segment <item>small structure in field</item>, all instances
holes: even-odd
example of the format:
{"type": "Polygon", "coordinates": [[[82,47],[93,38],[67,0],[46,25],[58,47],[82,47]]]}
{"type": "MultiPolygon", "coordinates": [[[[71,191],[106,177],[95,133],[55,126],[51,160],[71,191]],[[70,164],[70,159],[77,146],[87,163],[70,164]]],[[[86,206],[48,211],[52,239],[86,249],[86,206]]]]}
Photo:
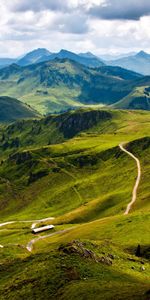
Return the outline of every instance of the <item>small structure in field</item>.
{"type": "Polygon", "coordinates": [[[32,234],[33,232],[34,234],[49,230],[54,228],[54,225],[48,225],[46,226],[41,227],[37,228],[33,228],[32,230],[32,234]]]}

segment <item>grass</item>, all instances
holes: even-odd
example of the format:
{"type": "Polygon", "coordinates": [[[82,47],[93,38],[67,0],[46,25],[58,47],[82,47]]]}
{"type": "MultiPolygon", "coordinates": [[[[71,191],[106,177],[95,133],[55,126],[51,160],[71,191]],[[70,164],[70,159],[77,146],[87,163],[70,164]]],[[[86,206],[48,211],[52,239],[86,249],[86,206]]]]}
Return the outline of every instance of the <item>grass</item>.
{"type": "MultiPolygon", "coordinates": [[[[62,236],[41,241],[35,247],[33,256],[26,252],[23,248],[10,246],[6,247],[1,250],[2,256],[2,261],[5,268],[0,269],[4,276],[0,278],[3,288],[3,299],[16,297],[18,300],[26,294],[31,299],[44,297],[48,298],[49,293],[56,300],[58,296],[68,300],[70,296],[73,299],[78,296],[78,299],[84,299],[86,294],[89,300],[94,296],[97,300],[101,294],[102,299],[109,299],[110,293],[114,300],[116,295],[120,299],[146,299],[146,293],[149,288],[149,266],[146,257],[138,258],[134,256],[137,244],[137,239],[136,235],[131,240],[127,241],[127,232],[133,236],[132,232],[136,230],[137,226],[140,220],[142,230],[144,225],[147,230],[144,218],[140,218],[135,214],[129,217],[116,217],[105,220],[96,221],[89,224],[83,225],[62,236]],[[100,257],[106,257],[111,254],[114,258],[111,267],[101,263],[96,263],[94,260],[81,257],[77,254],[65,254],[57,250],[60,244],[66,245],[71,241],[77,237],[84,243],[86,248],[90,249],[100,257]],[[142,261],[146,269],[145,273],[141,271],[142,261]],[[109,237],[111,227],[111,233],[114,232],[113,236],[109,237]]],[[[146,238],[142,237],[142,247],[147,243],[146,238]]]]}
{"type": "MultiPolygon", "coordinates": [[[[0,217],[3,222],[11,220],[21,221],[0,228],[0,243],[5,247],[0,249],[1,262],[0,269],[0,285],[2,300],[9,299],[60,299],[64,300],[75,299],[84,300],[131,299],[148,300],[150,291],[149,278],[149,226],[150,222],[149,203],[149,176],[150,140],[149,136],[150,122],[150,116],[148,112],[138,111],[115,111],[111,110],[111,119],[99,120],[91,126],[88,126],[70,138],[65,137],[63,132],[55,124],[47,123],[47,119],[37,121],[34,131],[41,125],[43,129],[34,135],[32,146],[27,144],[26,139],[33,125],[32,121],[24,122],[20,130],[18,123],[6,129],[2,126],[1,131],[5,130],[8,139],[15,138],[18,134],[21,143],[15,154],[15,148],[1,149],[3,160],[0,167],[0,217]],[[25,247],[30,240],[34,238],[31,232],[31,222],[25,224],[22,220],[28,220],[44,218],[53,216],[56,218],[52,221],[47,221],[43,224],[53,223],[55,227],[53,233],[66,229],[66,231],[36,242],[32,253],[28,252],[25,247]],[[128,149],[141,159],[142,175],[137,200],[128,216],[123,215],[127,204],[130,202],[133,187],[137,173],[135,161],[119,149],[118,144],[124,141],[128,141],[128,149]],[[58,144],[47,145],[47,139],[55,128],[58,144]],[[137,245],[141,245],[141,256],[137,258],[136,253],[137,245]],[[83,254],[84,248],[93,253],[90,257],[83,254]],[[83,250],[78,253],[77,240],[82,244],[83,250]],[[65,247],[65,252],[59,250],[60,246],[65,247]],[[111,264],[107,265],[107,258],[111,259],[111,264]],[[69,251],[72,244],[73,252],[69,251]]],[[[76,120],[74,111],[60,117],[63,124],[73,126],[69,118],[76,120]]],[[[85,122],[85,112],[79,109],[80,121],[85,122]]],[[[88,108],[88,123],[91,122],[92,108],[88,108]]]]}
{"type": "Polygon", "coordinates": [[[112,106],[118,109],[144,109],[149,110],[150,108],[150,95],[148,91],[149,86],[140,86],[142,87],[137,87],[130,93],[125,97],[119,101],[115,104],[112,106]]]}
{"type": "MultiPolygon", "coordinates": [[[[49,61],[24,67],[20,67],[16,65],[12,65],[0,71],[0,94],[11,97],[16,97],[20,100],[30,105],[41,114],[44,114],[63,111],[69,108],[75,108],[79,106],[84,106],[87,104],[112,104],[118,101],[127,95],[136,87],[141,83],[141,76],[133,72],[124,70],[120,68],[103,66],[105,67],[95,69],[84,66],[72,60],[63,59],[59,60],[49,61]]],[[[145,83],[146,79],[142,78],[145,83]]]]}
{"type": "Polygon", "coordinates": [[[80,93],[80,89],[70,89],[62,86],[62,87],[57,88],[59,87],[50,88],[46,89],[46,94],[45,96],[45,91],[43,87],[40,88],[40,93],[36,93],[38,92],[36,90],[32,91],[32,92],[20,97],[21,101],[30,105],[34,108],[38,110],[43,115],[48,113],[49,112],[53,113],[54,112],[64,111],[71,107],[75,107],[83,106],[83,104],[78,101],[77,98],[80,93]]]}

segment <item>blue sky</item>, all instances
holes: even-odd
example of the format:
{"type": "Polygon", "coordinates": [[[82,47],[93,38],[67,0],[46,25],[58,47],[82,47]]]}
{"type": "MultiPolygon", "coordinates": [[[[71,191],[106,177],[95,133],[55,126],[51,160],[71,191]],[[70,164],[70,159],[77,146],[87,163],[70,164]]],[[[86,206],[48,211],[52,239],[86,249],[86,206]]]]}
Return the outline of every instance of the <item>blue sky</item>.
{"type": "Polygon", "coordinates": [[[132,51],[138,51],[142,49],[150,53],[150,0],[12,0],[0,0],[0,9],[1,13],[0,24],[0,57],[9,56],[14,57],[22,54],[35,48],[42,47],[48,48],[51,51],[59,51],[62,47],[75,52],[83,52],[90,51],[98,55],[116,53],[124,53],[132,51]]]}

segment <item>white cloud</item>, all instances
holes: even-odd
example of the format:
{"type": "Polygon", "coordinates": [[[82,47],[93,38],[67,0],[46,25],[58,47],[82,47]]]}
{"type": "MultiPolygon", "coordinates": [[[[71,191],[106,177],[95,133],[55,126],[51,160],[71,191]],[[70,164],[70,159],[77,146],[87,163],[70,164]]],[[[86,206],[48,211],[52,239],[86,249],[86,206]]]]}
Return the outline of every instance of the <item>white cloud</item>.
{"type": "MultiPolygon", "coordinates": [[[[143,16],[136,20],[115,20],[117,19],[109,20],[94,17],[88,14],[90,8],[98,7],[94,5],[104,6],[106,0],[67,0],[63,1],[57,0],[53,1],[45,0],[0,0],[0,9],[1,13],[0,24],[1,29],[0,34],[0,56],[17,56],[25,52],[38,47],[45,47],[52,51],[57,51],[63,48],[76,52],[91,51],[97,54],[107,52],[120,52],[137,51],[142,48],[146,51],[150,51],[150,16],[143,16]]],[[[136,0],[130,0],[130,4],[135,4],[136,0]]],[[[119,0],[112,0],[117,2],[119,0]]],[[[143,13],[143,8],[142,10],[141,16],[143,13]]],[[[141,3],[148,2],[144,0],[145,1],[141,3]]]]}

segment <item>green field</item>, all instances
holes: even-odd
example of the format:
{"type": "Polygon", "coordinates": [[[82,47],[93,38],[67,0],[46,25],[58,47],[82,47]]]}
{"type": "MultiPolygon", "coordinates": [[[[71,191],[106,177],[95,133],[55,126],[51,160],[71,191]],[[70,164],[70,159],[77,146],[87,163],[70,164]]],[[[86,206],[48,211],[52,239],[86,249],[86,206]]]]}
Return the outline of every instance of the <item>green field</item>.
{"type": "Polygon", "coordinates": [[[150,155],[150,113],[142,111],[104,110],[88,108],[51,116],[37,120],[20,121],[0,129],[0,153],[1,157],[0,172],[0,222],[16,221],[17,222],[0,227],[0,245],[4,246],[0,251],[0,293],[2,300],[10,299],[31,299],[94,300],[124,299],[148,300],[150,296],[150,286],[149,282],[150,268],[149,260],[150,256],[149,231],[150,219],[150,191],[149,187],[150,175],[150,167],[149,163],[150,155]],[[136,202],[127,216],[124,215],[127,204],[131,201],[132,191],[137,174],[135,161],[119,148],[120,142],[126,142],[127,149],[140,159],[142,174],[136,202]],[[53,233],[52,236],[38,240],[34,243],[32,252],[27,251],[26,246],[33,239],[38,238],[31,233],[32,220],[42,219],[54,217],[52,221],[45,220],[37,225],[55,224],[54,230],[47,233],[41,233],[38,237],[53,233]],[[135,255],[139,244],[141,249],[139,256],[135,255]],[[18,146],[12,142],[18,137],[18,146]]]}

